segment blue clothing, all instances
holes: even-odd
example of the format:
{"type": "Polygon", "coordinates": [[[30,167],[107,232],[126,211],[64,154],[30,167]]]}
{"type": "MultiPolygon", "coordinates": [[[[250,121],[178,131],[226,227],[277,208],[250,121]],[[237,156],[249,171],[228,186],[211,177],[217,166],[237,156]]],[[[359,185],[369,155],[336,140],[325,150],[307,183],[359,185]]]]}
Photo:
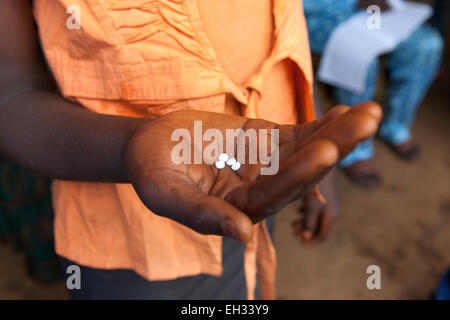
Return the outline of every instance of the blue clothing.
{"type": "Polygon", "coordinates": [[[432,297],[433,300],[450,300],[450,268],[443,277],[438,287],[432,297]]]}
{"type": "MultiPolygon", "coordinates": [[[[428,25],[423,25],[387,55],[387,67],[389,74],[388,102],[385,111],[384,118],[380,127],[379,136],[389,144],[400,144],[411,139],[410,129],[415,118],[417,110],[433,80],[440,64],[443,50],[443,42],[442,38],[436,29],[428,25]]],[[[322,53],[329,38],[335,27],[347,20],[359,11],[355,7],[358,0],[303,0],[310,40],[311,50],[315,53],[322,53]]],[[[352,105],[366,101],[373,100],[377,84],[379,63],[377,58],[369,68],[365,91],[360,94],[337,88],[333,89],[335,97],[339,104],[352,105]]],[[[374,147],[371,139],[362,143],[341,162],[341,166],[345,167],[359,161],[371,159],[374,154],[374,147]]]]}

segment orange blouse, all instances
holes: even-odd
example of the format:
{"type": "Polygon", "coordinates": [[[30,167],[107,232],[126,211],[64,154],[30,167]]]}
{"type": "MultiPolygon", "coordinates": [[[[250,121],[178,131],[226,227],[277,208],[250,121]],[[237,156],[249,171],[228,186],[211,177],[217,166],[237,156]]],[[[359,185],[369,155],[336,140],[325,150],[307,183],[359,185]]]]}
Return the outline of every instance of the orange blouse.
{"type": "MultiPolygon", "coordinates": [[[[313,119],[312,96],[313,78],[306,26],[301,0],[273,0],[274,38],[272,51],[259,70],[243,86],[233,82],[223,70],[202,26],[196,0],[35,0],[35,15],[45,55],[63,96],[79,103],[86,108],[97,113],[136,117],[157,117],[172,111],[184,109],[224,112],[226,96],[231,95],[242,104],[242,114],[248,117],[256,117],[273,113],[273,117],[288,114],[285,123],[307,122],[313,119]],[[274,65],[287,59],[293,67],[296,98],[295,113],[283,106],[265,113],[260,103],[264,78],[274,65]],[[80,9],[81,29],[67,29],[67,7],[74,5],[80,9]]],[[[99,269],[131,269],[149,280],[165,280],[200,274],[220,275],[222,271],[221,237],[201,235],[174,221],[155,215],[142,204],[131,185],[119,184],[55,181],[53,185],[53,197],[55,213],[55,244],[57,253],[80,264],[99,269]]],[[[274,299],[275,252],[264,222],[256,225],[253,239],[247,244],[244,260],[248,297],[252,299],[258,273],[262,298],[274,299]]]]}

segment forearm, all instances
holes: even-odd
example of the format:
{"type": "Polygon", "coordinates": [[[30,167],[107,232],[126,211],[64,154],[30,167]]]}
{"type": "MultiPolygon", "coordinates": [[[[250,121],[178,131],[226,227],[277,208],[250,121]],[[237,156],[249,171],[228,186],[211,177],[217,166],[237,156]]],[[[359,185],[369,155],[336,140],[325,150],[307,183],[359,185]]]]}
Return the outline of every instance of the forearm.
{"type": "Polygon", "coordinates": [[[54,84],[42,57],[30,7],[28,0],[0,0],[0,154],[40,174],[51,178],[84,181],[113,182],[127,182],[127,174],[122,163],[122,152],[128,139],[142,122],[148,120],[110,116],[95,114],[63,98],[54,91],[54,84]],[[14,33],[11,37],[11,29],[14,33]]]}
{"type": "Polygon", "coordinates": [[[148,120],[95,114],[74,103],[66,100],[54,93],[42,90],[31,90],[0,101],[0,153],[10,159],[19,163],[25,167],[49,178],[82,181],[109,182],[128,182],[127,174],[122,161],[122,153],[127,141],[139,125],[148,120]]]}

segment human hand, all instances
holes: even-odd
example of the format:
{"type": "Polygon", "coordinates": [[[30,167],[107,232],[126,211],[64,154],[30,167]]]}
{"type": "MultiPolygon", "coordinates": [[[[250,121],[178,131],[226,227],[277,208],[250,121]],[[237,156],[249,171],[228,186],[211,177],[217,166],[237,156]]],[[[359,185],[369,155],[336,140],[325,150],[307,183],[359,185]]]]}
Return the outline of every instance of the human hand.
{"type": "Polygon", "coordinates": [[[294,229],[294,235],[302,240],[303,244],[310,245],[315,244],[326,239],[329,235],[339,215],[340,210],[338,201],[336,197],[332,197],[326,196],[326,203],[312,193],[309,193],[304,197],[302,206],[299,211],[299,217],[293,221],[292,225],[294,229]]]}
{"type": "MultiPolygon", "coordinates": [[[[130,139],[124,151],[123,159],[130,180],[140,198],[147,207],[158,215],[172,219],[203,234],[227,235],[244,242],[252,237],[252,225],[281,210],[286,204],[307,194],[327,173],[338,160],[345,156],[360,142],[375,134],[381,117],[381,109],[376,103],[364,103],[352,108],[341,106],[335,107],[319,120],[301,125],[279,125],[263,120],[253,120],[238,116],[197,111],[180,111],[174,112],[142,125],[130,139]],[[202,121],[203,130],[216,129],[223,133],[228,129],[279,129],[279,172],[274,175],[260,175],[261,163],[253,164],[243,163],[239,171],[233,171],[229,167],[219,170],[213,164],[175,164],[171,159],[172,149],[178,143],[171,141],[172,134],[176,129],[185,128],[192,134],[194,121],[202,121]]],[[[194,155],[195,143],[191,150],[194,155]]]]}

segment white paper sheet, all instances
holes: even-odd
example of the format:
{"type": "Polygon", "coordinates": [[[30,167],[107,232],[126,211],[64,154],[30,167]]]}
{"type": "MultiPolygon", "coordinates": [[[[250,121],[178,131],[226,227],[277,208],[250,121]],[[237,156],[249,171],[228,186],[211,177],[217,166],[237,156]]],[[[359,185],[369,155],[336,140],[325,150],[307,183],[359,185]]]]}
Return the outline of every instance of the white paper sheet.
{"type": "Polygon", "coordinates": [[[337,27],[330,37],[323,53],[317,77],[319,81],[360,94],[364,92],[369,66],[376,57],[391,51],[401,42],[407,38],[421,26],[432,14],[433,10],[429,5],[399,0],[390,0],[391,10],[381,13],[381,29],[368,29],[367,22],[370,15],[365,12],[359,13],[337,27]]]}

